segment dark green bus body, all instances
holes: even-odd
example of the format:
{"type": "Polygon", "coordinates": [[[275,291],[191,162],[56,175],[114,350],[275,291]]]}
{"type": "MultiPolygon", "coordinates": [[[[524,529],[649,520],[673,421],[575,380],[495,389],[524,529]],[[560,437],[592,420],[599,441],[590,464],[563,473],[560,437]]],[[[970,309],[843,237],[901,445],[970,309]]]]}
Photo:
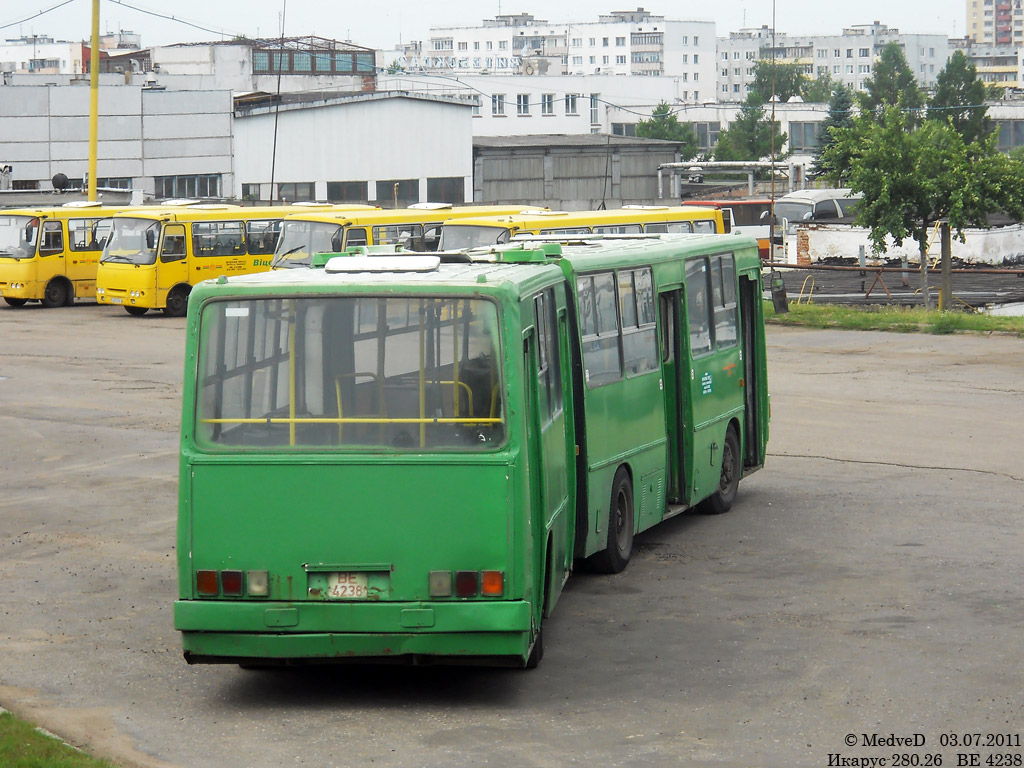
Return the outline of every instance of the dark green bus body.
{"type": "Polygon", "coordinates": [[[759,257],[753,238],[715,236],[674,236],[585,247],[506,250],[492,263],[403,262],[368,272],[338,256],[326,268],[270,273],[199,283],[190,298],[181,446],[178,541],[179,593],[174,615],[188,661],[254,664],[352,659],[533,665],[539,659],[541,626],[578,559],[600,557],[607,545],[613,481],[628,474],[635,511],[632,529],[638,532],[711,496],[719,489],[723,448],[731,428],[740,443],[745,473],[762,466],[769,427],[759,257]],[[705,265],[689,277],[722,305],[719,320],[708,308],[710,349],[691,355],[705,341],[687,333],[687,262],[705,265]],[[714,292],[713,268],[723,253],[731,259],[733,288],[714,292]],[[725,326],[730,295],[737,319],[731,332],[725,326]]]}

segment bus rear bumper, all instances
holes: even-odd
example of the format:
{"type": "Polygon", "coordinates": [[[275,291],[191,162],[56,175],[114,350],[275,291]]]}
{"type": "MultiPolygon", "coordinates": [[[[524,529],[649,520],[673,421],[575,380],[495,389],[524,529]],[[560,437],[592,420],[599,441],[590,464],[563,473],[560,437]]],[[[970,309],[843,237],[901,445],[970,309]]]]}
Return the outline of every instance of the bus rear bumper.
{"type": "Polygon", "coordinates": [[[521,666],[529,653],[533,633],[529,603],[522,601],[447,603],[232,603],[221,601],[180,600],[175,603],[175,628],[182,632],[184,653],[188,663],[293,664],[350,661],[382,661],[413,664],[438,663],[478,663],[521,666]]]}

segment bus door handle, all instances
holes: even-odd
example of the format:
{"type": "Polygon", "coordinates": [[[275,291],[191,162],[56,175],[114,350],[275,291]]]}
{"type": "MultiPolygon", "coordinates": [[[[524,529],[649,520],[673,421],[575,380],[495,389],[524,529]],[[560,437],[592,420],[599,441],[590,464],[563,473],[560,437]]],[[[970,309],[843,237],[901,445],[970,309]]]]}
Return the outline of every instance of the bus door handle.
{"type": "Polygon", "coordinates": [[[710,444],[710,466],[716,466],[715,457],[715,453],[719,447],[715,441],[710,444]]]}

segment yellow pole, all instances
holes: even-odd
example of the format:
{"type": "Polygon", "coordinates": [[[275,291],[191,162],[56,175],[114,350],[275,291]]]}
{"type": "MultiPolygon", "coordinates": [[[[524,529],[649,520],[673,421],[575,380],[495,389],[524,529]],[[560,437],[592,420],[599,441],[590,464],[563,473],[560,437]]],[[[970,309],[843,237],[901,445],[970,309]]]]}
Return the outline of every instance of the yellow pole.
{"type": "Polygon", "coordinates": [[[88,200],[93,202],[97,201],[97,166],[98,144],[98,109],[99,57],[100,0],[93,0],[90,60],[90,125],[88,175],[88,200]]]}

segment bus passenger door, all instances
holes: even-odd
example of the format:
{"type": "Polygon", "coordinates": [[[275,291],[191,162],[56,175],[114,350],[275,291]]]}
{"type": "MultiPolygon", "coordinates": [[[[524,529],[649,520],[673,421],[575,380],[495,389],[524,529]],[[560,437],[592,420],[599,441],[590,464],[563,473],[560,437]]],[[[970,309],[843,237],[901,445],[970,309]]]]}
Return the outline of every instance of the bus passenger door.
{"type": "Polygon", "coordinates": [[[667,500],[674,504],[685,503],[685,474],[683,468],[683,438],[685,419],[683,388],[679,363],[681,351],[679,323],[679,313],[681,302],[679,289],[659,293],[659,347],[664,385],[666,432],[668,442],[667,453],[667,500]]]}
{"type": "Polygon", "coordinates": [[[766,376],[765,343],[763,333],[762,286],[756,275],[741,274],[738,281],[739,291],[743,375],[744,379],[744,467],[756,467],[764,464],[768,433],[768,415],[767,388],[762,378],[766,376]]]}
{"type": "Polygon", "coordinates": [[[532,297],[534,323],[524,336],[524,363],[527,406],[529,472],[535,531],[534,543],[539,577],[544,574],[545,582],[537,585],[543,591],[544,611],[550,613],[570,572],[573,554],[575,525],[569,490],[575,487],[574,445],[569,420],[566,415],[563,371],[568,371],[566,310],[564,303],[557,307],[555,289],[549,288],[532,297]],[[546,561],[540,559],[546,551],[546,561]]]}
{"type": "Polygon", "coordinates": [[[166,304],[166,295],[174,286],[188,281],[188,264],[189,260],[187,255],[188,241],[185,224],[166,224],[163,229],[163,237],[156,266],[156,290],[157,294],[155,306],[162,307],[166,304]]]}

